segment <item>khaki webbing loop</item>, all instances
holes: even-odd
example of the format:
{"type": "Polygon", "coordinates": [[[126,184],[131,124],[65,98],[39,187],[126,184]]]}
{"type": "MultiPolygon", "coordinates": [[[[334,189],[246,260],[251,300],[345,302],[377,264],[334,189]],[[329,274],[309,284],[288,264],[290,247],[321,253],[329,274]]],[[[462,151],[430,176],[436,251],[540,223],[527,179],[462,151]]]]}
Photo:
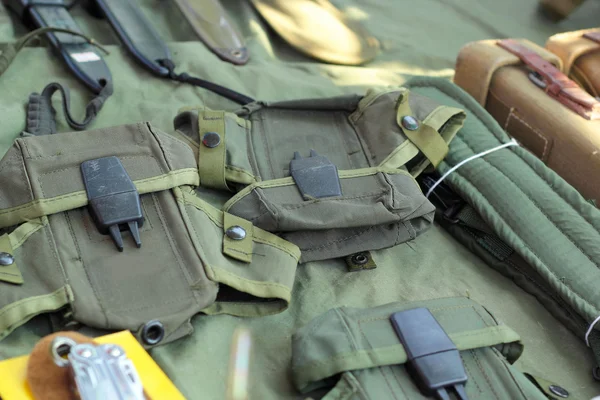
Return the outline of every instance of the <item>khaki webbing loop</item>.
{"type": "Polygon", "coordinates": [[[252,263],[253,239],[253,226],[251,222],[228,213],[223,213],[224,217],[223,224],[224,235],[223,244],[223,253],[235,259],[248,263],[252,263]],[[234,233],[243,232],[244,238],[236,240],[233,235],[227,233],[230,229],[235,229],[234,233]]]}
{"type": "Polygon", "coordinates": [[[398,105],[397,112],[397,123],[402,129],[404,133],[408,138],[425,156],[432,164],[436,168],[444,158],[449,150],[448,144],[436,130],[430,126],[420,121],[417,130],[412,130],[406,129],[402,124],[402,118],[406,116],[410,116],[416,119],[411,110],[408,99],[410,92],[406,92],[398,105]]]}
{"type": "Polygon", "coordinates": [[[199,111],[199,118],[198,125],[200,140],[198,166],[201,186],[210,187],[217,189],[229,190],[225,180],[226,150],[225,111],[199,111]],[[218,134],[220,139],[220,143],[212,148],[205,145],[202,142],[204,135],[210,132],[218,134]]]}
{"type": "Polygon", "coordinates": [[[0,265],[0,281],[16,284],[23,284],[24,282],[21,272],[18,268],[16,258],[9,236],[10,235],[4,235],[0,236],[0,253],[6,253],[10,255],[14,260],[11,265],[0,265]]]}
{"type": "Polygon", "coordinates": [[[18,327],[24,324],[32,318],[43,313],[48,312],[55,311],[69,304],[73,298],[73,294],[69,285],[66,285],[49,294],[27,298],[21,300],[6,306],[0,310],[0,339],[5,337],[18,327]]]}

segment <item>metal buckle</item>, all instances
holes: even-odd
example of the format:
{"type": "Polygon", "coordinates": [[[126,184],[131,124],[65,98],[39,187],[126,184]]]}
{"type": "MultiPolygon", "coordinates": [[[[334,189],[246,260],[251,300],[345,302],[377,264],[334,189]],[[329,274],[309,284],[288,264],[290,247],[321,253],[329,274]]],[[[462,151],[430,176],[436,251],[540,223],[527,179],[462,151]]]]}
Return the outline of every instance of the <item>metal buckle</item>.
{"type": "Polygon", "coordinates": [[[324,156],[318,155],[315,150],[311,149],[309,158],[304,158],[297,152],[294,153],[294,157],[290,164],[290,173],[302,195],[304,199],[308,200],[317,198],[336,197],[342,196],[342,192],[337,167],[324,156]]]}
{"type": "Polygon", "coordinates": [[[138,248],[142,247],[139,230],[144,221],[139,194],[135,186],[118,158],[113,156],[85,161],[80,165],[89,202],[90,212],[100,233],[105,234],[110,234],[119,251],[123,251],[123,240],[121,236],[121,230],[129,230],[138,248]]]}
{"type": "Polygon", "coordinates": [[[427,308],[416,308],[392,314],[390,318],[392,324],[407,353],[409,370],[424,394],[428,396],[434,396],[442,400],[450,400],[448,389],[453,389],[459,400],[468,400],[464,386],[468,379],[458,350],[435,318],[427,308]]]}

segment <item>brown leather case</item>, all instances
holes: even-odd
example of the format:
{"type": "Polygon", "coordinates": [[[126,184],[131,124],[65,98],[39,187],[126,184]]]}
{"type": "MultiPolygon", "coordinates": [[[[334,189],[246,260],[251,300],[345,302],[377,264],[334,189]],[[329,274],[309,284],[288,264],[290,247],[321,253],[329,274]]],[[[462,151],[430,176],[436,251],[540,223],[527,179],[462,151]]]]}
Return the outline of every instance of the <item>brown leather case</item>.
{"type": "Polygon", "coordinates": [[[562,61],[556,56],[528,40],[489,40],[471,43],[461,49],[456,64],[455,82],[482,104],[507,132],[571,184],[586,198],[600,201],[600,118],[600,103],[561,73],[562,61]]]}
{"type": "Polygon", "coordinates": [[[558,34],[550,37],[546,44],[546,48],[561,58],[563,65],[563,72],[593,96],[598,98],[600,91],[600,29],[596,28],[558,34]]]}

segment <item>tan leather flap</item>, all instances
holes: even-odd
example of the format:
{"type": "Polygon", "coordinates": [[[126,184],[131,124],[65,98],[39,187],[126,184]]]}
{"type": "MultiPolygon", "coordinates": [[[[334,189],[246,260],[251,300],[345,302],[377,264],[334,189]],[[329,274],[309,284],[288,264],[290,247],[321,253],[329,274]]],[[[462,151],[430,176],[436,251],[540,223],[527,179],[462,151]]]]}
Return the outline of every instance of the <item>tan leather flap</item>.
{"type": "Polygon", "coordinates": [[[550,51],[558,56],[562,60],[564,73],[569,75],[571,69],[577,59],[582,56],[592,51],[600,49],[600,45],[593,41],[584,37],[585,33],[596,32],[600,32],[599,28],[589,29],[562,33],[551,36],[546,43],[546,48],[550,51]]]}
{"type": "MultiPolygon", "coordinates": [[[[518,65],[522,63],[518,57],[503,49],[497,45],[498,40],[485,40],[475,42],[468,44],[461,49],[457,58],[454,82],[465,90],[470,94],[484,107],[485,105],[490,84],[495,71],[505,66],[512,65],[518,65]]],[[[541,47],[525,39],[518,39],[518,42],[538,53],[545,59],[561,70],[562,62],[558,57],[541,47]]]]}

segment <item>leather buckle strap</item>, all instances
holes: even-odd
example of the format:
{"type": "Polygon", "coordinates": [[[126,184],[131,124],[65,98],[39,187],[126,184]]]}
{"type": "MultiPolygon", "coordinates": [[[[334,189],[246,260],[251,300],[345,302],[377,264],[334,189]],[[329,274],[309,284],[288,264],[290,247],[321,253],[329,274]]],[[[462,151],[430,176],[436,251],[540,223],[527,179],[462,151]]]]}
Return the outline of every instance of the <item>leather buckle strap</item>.
{"type": "Polygon", "coordinates": [[[588,32],[583,35],[584,38],[588,39],[600,44],[600,31],[594,31],[592,32],[588,32]]]}
{"type": "Polygon", "coordinates": [[[512,39],[507,39],[496,42],[499,46],[515,55],[533,71],[538,79],[533,80],[537,86],[541,87],[545,92],[576,113],[587,119],[596,119],[600,118],[600,102],[579,87],[575,82],[570,79],[557,68],[534,51],[512,39]]]}

